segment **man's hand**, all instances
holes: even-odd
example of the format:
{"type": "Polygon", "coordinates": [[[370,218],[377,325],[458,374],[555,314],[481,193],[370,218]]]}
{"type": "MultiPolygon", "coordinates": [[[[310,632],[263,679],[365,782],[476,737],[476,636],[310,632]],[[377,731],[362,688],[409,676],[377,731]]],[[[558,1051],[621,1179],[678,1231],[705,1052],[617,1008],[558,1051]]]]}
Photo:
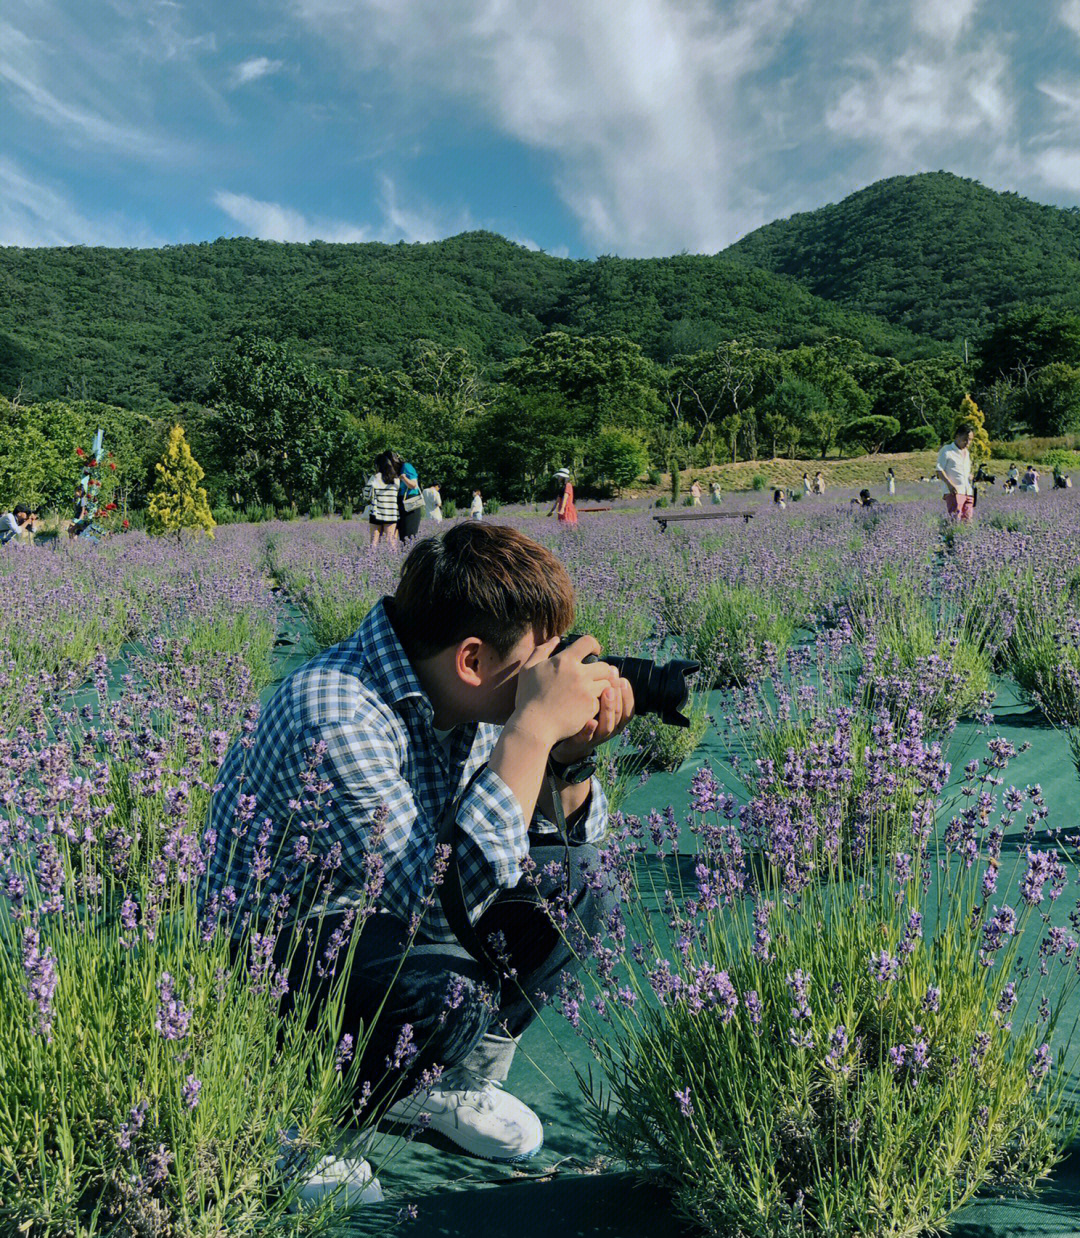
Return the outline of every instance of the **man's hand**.
{"type": "MultiPolygon", "coordinates": [[[[605,667],[608,673],[608,682],[601,693],[598,712],[575,734],[557,744],[551,754],[564,765],[581,760],[590,755],[601,745],[625,729],[634,713],[633,691],[629,680],[619,676],[615,668],[601,662],[593,665],[605,667]]],[[[576,642],[566,653],[574,651],[578,647],[576,642]]]]}
{"type": "Polygon", "coordinates": [[[584,664],[583,659],[589,655],[600,653],[600,646],[592,636],[583,636],[567,649],[555,656],[551,656],[559,641],[558,636],[538,646],[519,672],[514,712],[507,724],[507,729],[524,732],[543,742],[548,750],[565,740],[576,740],[584,733],[594,733],[599,725],[604,691],[614,692],[611,681],[618,678],[612,667],[601,662],[584,664]]]}

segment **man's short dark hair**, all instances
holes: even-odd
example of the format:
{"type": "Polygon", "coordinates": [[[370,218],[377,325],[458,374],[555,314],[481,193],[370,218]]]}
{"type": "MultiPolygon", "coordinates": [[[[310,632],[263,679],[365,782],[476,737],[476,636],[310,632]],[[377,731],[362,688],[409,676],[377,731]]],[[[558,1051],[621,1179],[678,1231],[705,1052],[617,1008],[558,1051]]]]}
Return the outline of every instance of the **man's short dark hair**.
{"type": "Polygon", "coordinates": [[[490,643],[504,657],[530,629],[543,639],[564,634],[573,624],[575,590],[564,567],[549,550],[508,525],[461,523],[441,534],[420,540],[408,553],[390,611],[395,630],[409,657],[427,658],[471,635],[490,643]]]}
{"type": "Polygon", "coordinates": [[[969,421],[963,421],[958,425],[954,434],[954,438],[964,434],[973,434],[977,431],[974,423],[969,421]]]}
{"type": "Polygon", "coordinates": [[[23,505],[19,505],[13,508],[13,515],[17,518],[20,516],[24,516],[29,517],[31,513],[27,507],[23,505]]]}

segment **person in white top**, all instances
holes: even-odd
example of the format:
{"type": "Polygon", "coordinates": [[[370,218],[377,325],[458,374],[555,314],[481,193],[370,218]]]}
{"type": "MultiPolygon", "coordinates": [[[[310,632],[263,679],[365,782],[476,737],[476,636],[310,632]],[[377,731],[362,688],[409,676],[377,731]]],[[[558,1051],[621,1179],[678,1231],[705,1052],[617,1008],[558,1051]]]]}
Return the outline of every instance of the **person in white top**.
{"type": "Polygon", "coordinates": [[[972,464],[969,449],[974,433],[974,426],[969,422],[962,422],[957,428],[953,441],[942,446],[938,454],[936,476],[946,484],[948,491],[944,497],[948,514],[962,521],[971,520],[974,509],[974,491],[972,481],[972,464]]]}
{"type": "Polygon", "coordinates": [[[808,472],[804,472],[802,480],[803,486],[803,494],[809,494],[812,492],[812,484],[810,480],[808,472]]]}
{"type": "Polygon", "coordinates": [[[441,522],[443,518],[441,492],[439,483],[433,483],[423,491],[426,513],[429,518],[436,522],[441,522]]]}
{"type": "Polygon", "coordinates": [[[887,490],[890,495],[894,495],[896,491],[896,480],[894,471],[892,467],[890,467],[887,472],[886,478],[887,490]]]}
{"type": "Polygon", "coordinates": [[[475,520],[482,520],[484,512],[482,497],[480,489],[474,490],[470,509],[470,517],[475,520]]]}

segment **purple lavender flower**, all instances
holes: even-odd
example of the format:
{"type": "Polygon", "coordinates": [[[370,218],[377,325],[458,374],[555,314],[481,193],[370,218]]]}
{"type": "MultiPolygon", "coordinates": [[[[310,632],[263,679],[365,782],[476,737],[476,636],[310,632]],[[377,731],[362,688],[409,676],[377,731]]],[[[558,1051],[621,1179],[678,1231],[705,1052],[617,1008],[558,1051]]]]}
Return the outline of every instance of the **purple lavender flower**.
{"type": "Polygon", "coordinates": [[[674,1088],[674,1095],[679,1103],[680,1112],[683,1117],[688,1118],[692,1118],[694,1113],[693,1105],[691,1100],[689,1086],[682,1091],[674,1088]]]}
{"type": "Polygon", "coordinates": [[[189,1074],[186,1079],[182,1091],[182,1098],[184,1103],[189,1110],[193,1110],[198,1106],[202,1084],[193,1074],[189,1074]]]}
{"type": "Polygon", "coordinates": [[[48,945],[41,951],[38,931],[28,926],[24,931],[22,961],[26,984],[26,993],[34,1009],[34,1031],[51,1041],[53,1018],[53,999],[58,982],[54,956],[48,945]]]}
{"type": "Polygon", "coordinates": [[[181,1040],[188,1034],[192,1015],[175,996],[173,977],[168,973],[163,973],[158,983],[159,1004],[154,1027],[165,1040],[181,1040]]]}
{"type": "Polygon", "coordinates": [[[342,1073],[345,1069],[352,1058],[354,1053],[354,1039],[351,1034],[345,1033],[342,1037],[337,1050],[335,1061],[335,1068],[338,1073],[342,1073]]]}
{"type": "Polygon", "coordinates": [[[882,988],[896,978],[900,969],[900,960],[883,949],[881,952],[870,956],[869,969],[871,975],[882,988]]]}
{"type": "Polygon", "coordinates": [[[1052,1069],[1053,1063],[1049,1045],[1044,1042],[1036,1051],[1034,1059],[1028,1073],[1034,1088],[1038,1087],[1052,1069]]]}

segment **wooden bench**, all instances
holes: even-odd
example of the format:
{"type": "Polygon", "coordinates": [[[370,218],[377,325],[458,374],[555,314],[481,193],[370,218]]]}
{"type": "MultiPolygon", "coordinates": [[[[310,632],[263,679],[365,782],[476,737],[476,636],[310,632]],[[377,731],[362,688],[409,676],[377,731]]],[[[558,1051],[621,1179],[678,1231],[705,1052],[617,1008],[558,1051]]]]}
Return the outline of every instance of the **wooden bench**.
{"type": "Polygon", "coordinates": [[[612,511],[611,507],[592,507],[590,508],[578,508],[577,511],[578,515],[612,511]]]}
{"type": "Polygon", "coordinates": [[[668,523],[717,519],[729,519],[742,518],[746,524],[756,516],[754,512],[745,510],[733,511],[692,510],[683,512],[682,511],[668,512],[653,515],[652,519],[661,525],[662,530],[666,532],[668,523]]]}

